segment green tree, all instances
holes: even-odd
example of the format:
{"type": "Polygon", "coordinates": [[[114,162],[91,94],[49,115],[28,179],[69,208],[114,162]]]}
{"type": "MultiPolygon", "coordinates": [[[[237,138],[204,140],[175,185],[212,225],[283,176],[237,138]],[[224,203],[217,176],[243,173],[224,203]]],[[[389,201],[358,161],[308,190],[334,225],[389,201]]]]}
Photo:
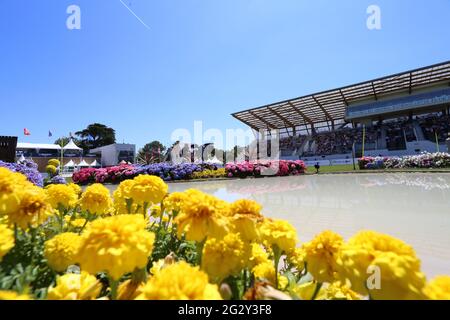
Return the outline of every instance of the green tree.
{"type": "Polygon", "coordinates": [[[142,164],[146,164],[159,163],[163,161],[166,148],[161,142],[157,141],[152,141],[144,146],[143,148],[139,150],[137,157],[138,163],[142,164]]]}
{"type": "Polygon", "coordinates": [[[87,128],[81,131],[76,132],[76,135],[80,137],[80,147],[86,151],[100,147],[116,143],[115,131],[114,129],[98,123],[93,123],[95,124],[90,124],[87,128]]]}

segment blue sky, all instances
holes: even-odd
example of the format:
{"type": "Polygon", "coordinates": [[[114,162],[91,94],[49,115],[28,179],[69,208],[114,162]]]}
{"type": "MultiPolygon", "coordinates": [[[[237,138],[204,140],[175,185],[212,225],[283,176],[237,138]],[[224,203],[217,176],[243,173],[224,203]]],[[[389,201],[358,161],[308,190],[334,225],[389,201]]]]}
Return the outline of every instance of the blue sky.
{"type": "Polygon", "coordinates": [[[18,135],[21,142],[52,142],[55,138],[81,129],[94,122],[104,123],[116,129],[118,142],[134,143],[139,146],[156,139],[168,145],[172,131],[178,128],[193,129],[194,120],[202,120],[205,128],[246,128],[229,115],[234,112],[282,100],[444,61],[450,60],[450,33],[448,25],[450,18],[450,0],[411,1],[407,0],[342,0],[338,1],[322,0],[309,1],[289,0],[123,0],[151,29],[144,27],[118,0],[0,0],[0,135],[18,135]],[[372,31],[366,28],[366,8],[373,3],[381,7],[383,29],[372,31]],[[81,7],[81,30],[66,29],[67,7],[73,3],[81,7]],[[22,132],[25,126],[33,134],[25,139],[22,132]],[[48,130],[53,132],[54,138],[48,138],[48,130]]]}

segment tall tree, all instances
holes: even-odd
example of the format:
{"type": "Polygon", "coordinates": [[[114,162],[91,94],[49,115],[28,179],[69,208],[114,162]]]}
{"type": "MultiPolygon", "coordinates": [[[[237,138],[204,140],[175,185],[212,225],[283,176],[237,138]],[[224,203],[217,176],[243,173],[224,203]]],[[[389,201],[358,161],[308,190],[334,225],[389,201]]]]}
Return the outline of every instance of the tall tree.
{"type": "Polygon", "coordinates": [[[90,124],[87,128],[81,131],[76,132],[75,134],[80,137],[80,147],[86,151],[100,147],[116,143],[115,131],[114,129],[98,123],[93,123],[95,124],[90,124]]]}
{"type": "Polygon", "coordinates": [[[157,141],[152,141],[144,146],[143,148],[139,150],[137,157],[139,163],[142,164],[146,164],[159,163],[163,161],[164,155],[166,148],[161,142],[157,141]]]}

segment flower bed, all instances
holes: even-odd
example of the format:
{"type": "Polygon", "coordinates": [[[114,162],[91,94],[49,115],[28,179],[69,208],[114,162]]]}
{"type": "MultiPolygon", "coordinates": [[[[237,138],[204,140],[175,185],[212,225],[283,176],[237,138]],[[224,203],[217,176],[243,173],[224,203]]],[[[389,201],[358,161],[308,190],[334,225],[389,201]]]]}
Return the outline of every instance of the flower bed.
{"type": "Polygon", "coordinates": [[[414,249],[399,239],[372,231],[359,232],[347,241],[333,231],[325,231],[307,243],[300,243],[295,229],[288,221],[266,218],[261,214],[262,206],[251,200],[240,200],[230,203],[193,189],[180,193],[168,194],[168,185],[159,177],[144,175],[122,182],[111,199],[109,191],[101,183],[90,186],[82,193],[77,185],[52,185],[44,189],[34,186],[21,174],[0,167],[0,190],[5,190],[0,198],[0,299],[92,300],[96,299],[145,300],[265,300],[269,299],[342,300],[370,299],[379,300],[426,299],[449,299],[450,276],[441,276],[427,283],[414,249]],[[371,270],[379,270],[375,288],[371,270]]]}
{"type": "Polygon", "coordinates": [[[191,177],[194,179],[209,179],[226,178],[227,176],[225,168],[221,168],[217,169],[206,169],[202,171],[198,172],[194,172],[193,176],[191,177]]]}
{"type": "Polygon", "coordinates": [[[25,160],[25,161],[18,163],[8,163],[1,161],[0,162],[0,167],[8,168],[10,171],[21,173],[25,175],[29,181],[37,186],[42,187],[44,184],[44,180],[42,175],[38,170],[38,165],[34,162],[30,160],[25,160]]]}
{"type": "Polygon", "coordinates": [[[450,153],[422,153],[422,154],[413,156],[395,157],[364,157],[359,160],[359,166],[361,170],[368,169],[397,169],[418,168],[427,169],[450,168],[450,153]]]}
{"type": "Polygon", "coordinates": [[[230,163],[225,166],[225,168],[228,177],[235,177],[244,178],[251,177],[274,176],[279,176],[300,175],[305,173],[307,168],[304,162],[300,160],[294,161],[290,161],[280,160],[278,161],[268,161],[250,162],[230,163]]]}
{"type": "Polygon", "coordinates": [[[80,171],[74,173],[72,178],[74,182],[81,185],[85,185],[93,183],[119,183],[125,180],[132,179],[137,176],[143,174],[157,176],[165,181],[178,180],[187,180],[192,179],[193,173],[202,171],[206,168],[211,168],[211,166],[202,166],[194,164],[185,164],[173,165],[166,163],[160,163],[143,166],[139,165],[121,165],[112,167],[96,169],[92,168],[81,169],[80,171]]]}

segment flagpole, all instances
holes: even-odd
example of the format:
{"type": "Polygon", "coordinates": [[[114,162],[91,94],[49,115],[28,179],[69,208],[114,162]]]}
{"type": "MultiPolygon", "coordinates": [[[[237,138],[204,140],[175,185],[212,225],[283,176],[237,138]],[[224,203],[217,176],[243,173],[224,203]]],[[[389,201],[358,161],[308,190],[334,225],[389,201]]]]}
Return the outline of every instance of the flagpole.
{"type": "Polygon", "coordinates": [[[438,154],[440,151],[439,140],[438,135],[436,129],[435,131],[435,135],[437,150],[438,154]]]}
{"type": "Polygon", "coordinates": [[[64,153],[63,148],[63,139],[59,140],[61,141],[61,165],[60,163],[61,169],[60,167],[61,175],[64,167],[63,156],[64,158],[63,153],[64,153]]]}
{"type": "Polygon", "coordinates": [[[363,125],[363,134],[362,149],[362,157],[364,157],[365,151],[365,143],[366,131],[366,127],[367,126],[363,125]]]}

